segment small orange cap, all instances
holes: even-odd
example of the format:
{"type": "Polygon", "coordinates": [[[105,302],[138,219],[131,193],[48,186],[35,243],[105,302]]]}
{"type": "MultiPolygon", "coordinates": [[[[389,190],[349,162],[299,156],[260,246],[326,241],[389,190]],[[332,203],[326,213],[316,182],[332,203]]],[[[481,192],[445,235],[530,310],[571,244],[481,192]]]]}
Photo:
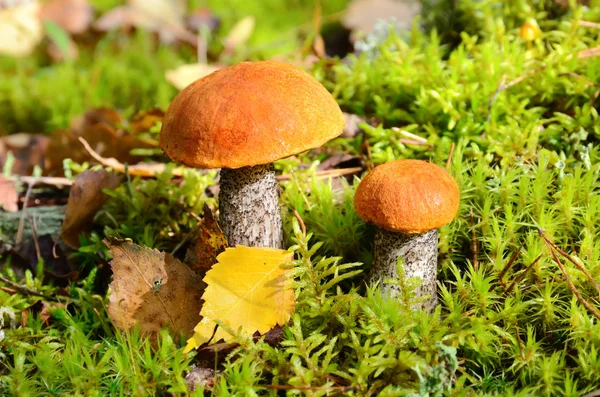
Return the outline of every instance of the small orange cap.
{"type": "Polygon", "coordinates": [[[172,102],[164,118],[159,145],[172,160],[194,167],[209,168],[234,168],[264,164],[320,146],[342,133],[345,121],[339,106],[329,92],[313,77],[298,67],[289,64],[272,61],[245,62],[222,69],[196,81],[180,92],[172,102]]]}
{"type": "Polygon", "coordinates": [[[355,211],[363,219],[385,229],[406,234],[423,233],[440,227],[451,221],[457,214],[459,207],[460,197],[458,185],[449,173],[437,165],[422,160],[397,160],[378,166],[363,178],[357,189],[354,200],[355,211]]]}

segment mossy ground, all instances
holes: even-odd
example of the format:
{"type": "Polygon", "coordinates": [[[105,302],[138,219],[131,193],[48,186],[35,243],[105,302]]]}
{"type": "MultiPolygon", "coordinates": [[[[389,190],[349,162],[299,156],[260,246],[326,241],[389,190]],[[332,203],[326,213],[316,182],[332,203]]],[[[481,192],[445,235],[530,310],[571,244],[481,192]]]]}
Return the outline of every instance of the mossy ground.
{"type": "MultiPolygon", "coordinates": [[[[600,294],[580,269],[560,255],[563,273],[540,232],[584,266],[593,278],[600,281],[599,119],[600,58],[585,50],[599,46],[600,32],[577,21],[600,22],[600,2],[562,7],[551,1],[478,1],[427,2],[428,14],[409,32],[372,36],[373,48],[360,55],[317,63],[312,71],[333,93],[343,109],[375,121],[356,138],[339,138],[327,144],[328,151],[356,155],[370,166],[401,158],[422,158],[448,167],[461,188],[461,206],[457,219],[440,230],[440,308],[432,315],[410,311],[410,294],[396,301],[385,301],[362,278],[370,266],[373,230],[354,213],[352,202],[356,181],[339,185],[314,177],[314,169],[326,151],[315,151],[277,163],[278,171],[294,176],[283,184],[282,205],[288,242],[296,251],[297,310],[277,347],[239,335],[240,347],[218,364],[222,371],[214,395],[278,395],[276,385],[301,387],[287,389],[288,394],[407,395],[547,395],[578,396],[600,388],[600,323],[575,295],[573,288],[598,311],[600,294]],[[544,35],[530,43],[519,38],[519,27],[529,18],[536,18],[544,35]],[[398,128],[425,137],[430,145],[404,144],[398,128]],[[312,237],[304,236],[292,213],[296,209],[312,237]],[[310,163],[314,166],[304,171],[298,166],[310,163]]],[[[106,318],[104,293],[95,290],[95,269],[86,278],[68,288],[69,306],[53,308],[50,326],[35,315],[16,328],[20,313],[40,298],[0,291],[4,336],[0,343],[0,395],[186,395],[183,377],[193,357],[186,357],[165,332],[156,351],[136,333],[119,334],[106,318]]],[[[0,81],[1,116],[7,130],[49,131],[91,106],[108,105],[132,111],[155,106],[165,108],[175,92],[163,79],[163,69],[192,58],[194,54],[156,45],[144,32],[127,39],[105,39],[86,60],[44,68],[35,58],[10,66],[14,78],[0,81]],[[82,78],[79,84],[64,88],[64,82],[82,78]],[[97,76],[103,81],[91,85],[87,76],[97,76]],[[60,88],[65,94],[56,98],[49,93],[60,88]]],[[[101,242],[102,235],[113,235],[170,251],[196,223],[183,208],[196,213],[210,197],[203,193],[215,177],[189,170],[182,183],[172,184],[168,171],[157,180],[134,179],[119,188],[97,218],[96,229],[77,254],[83,268],[92,269],[108,255],[101,242]]],[[[20,282],[49,296],[56,290],[30,273],[20,282]]]]}

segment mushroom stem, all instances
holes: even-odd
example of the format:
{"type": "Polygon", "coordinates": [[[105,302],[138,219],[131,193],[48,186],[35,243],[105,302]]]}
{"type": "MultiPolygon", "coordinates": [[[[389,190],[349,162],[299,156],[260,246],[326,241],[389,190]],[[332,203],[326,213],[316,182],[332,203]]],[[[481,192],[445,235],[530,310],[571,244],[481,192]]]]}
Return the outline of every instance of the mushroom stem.
{"type": "Polygon", "coordinates": [[[221,226],[230,246],[243,245],[253,247],[264,247],[283,248],[283,232],[280,208],[278,202],[278,186],[272,164],[245,167],[234,169],[221,168],[220,177],[219,205],[221,226]]]}
{"type": "Polygon", "coordinates": [[[427,295],[431,297],[419,305],[424,311],[432,312],[438,303],[437,292],[437,262],[438,230],[434,229],[421,234],[405,234],[389,231],[381,228],[377,228],[374,247],[374,257],[371,278],[372,282],[381,281],[380,287],[384,293],[392,297],[400,294],[400,287],[388,284],[384,282],[386,278],[398,279],[397,268],[397,259],[402,256],[406,279],[416,276],[422,278],[424,282],[415,290],[416,298],[427,295]]]}

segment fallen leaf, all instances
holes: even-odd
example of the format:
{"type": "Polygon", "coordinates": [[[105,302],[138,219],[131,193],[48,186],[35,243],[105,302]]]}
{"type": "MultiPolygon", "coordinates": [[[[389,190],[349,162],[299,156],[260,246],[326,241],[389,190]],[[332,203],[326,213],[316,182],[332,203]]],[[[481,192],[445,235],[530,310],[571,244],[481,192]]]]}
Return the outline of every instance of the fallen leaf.
{"type": "Polygon", "coordinates": [[[367,121],[365,119],[355,114],[343,113],[345,120],[345,125],[341,136],[347,138],[353,138],[357,136],[362,130],[358,125],[367,121]]]}
{"type": "Polygon", "coordinates": [[[257,332],[264,333],[276,325],[285,325],[294,309],[294,294],[290,280],[285,277],[289,270],[281,266],[293,260],[293,254],[287,251],[273,248],[244,247],[239,245],[234,248],[228,248],[217,257],[218,262],[206,274],[203,281],[208,285],[203,295],[204,304],[201,311],[202,320],[194,329],[194,335],[189,340],[184,352],[192,350],[211,340],[216,342],[222,339],[226,341],[231,340],[232,336],[224,328],[218,327],[215,332],[216,320],[221,321],[236,332],[241,326],[242,332],[251,333],[257,332]]]}
{"type": "Polygon", "coordinates": [[[220,69],[223,66],[212,64],[213,65],[198,63],[194,64],[181,65],[175,69],[169,70],[165,72],[165,76],[166,80],[180,90],[183,89],[193,82],[214,72],[220,69]]]}
{"type": "Polygon", "coordinates": [[[242,19],[235,24],[231,29],[228,34],[225,38],[223,42],[225,47],[225,51],[231,52],[241,45],[245,44],[249,39],[254,31],[255,23],[255,16],[247,16],[242,19]]]}
{"type": "Polygon", "coordinates": [[[144,148],[154,148],[155,144],[138,138],[134,135],[124,130],[125,121],[116,110],[104,108],[90,110],[83,115],[72,120],[70,130],[56,130],[50,136],[45,164],[46,173],[62,174],[63,170],[63,160],[69,158],[76,163],[82,163],[93,159],[89,152],[78,142],[81,136],[95,152],[104,157],[114,157],[120,162],[131,164],[139,163],[145,157],[131,154],[131,149],[144,148]]]}
{"type": "MultiPolygon", "coordinates": [[[[131,176],[154,177],[162,172],[166,169],[167,165],[163,163],[141,163],[133,165],[127,167],[127,171],[131,176]]],[[[101,156],[92,149],[85,139],[79,137],[80,141],[91,156],[103,166],[111,168],[116,171],[121,173],[125,173],[126,165],[113,158],[105,158],[101,156]]],[[[172,176],[183,176],[183,167],[179,167],[172,170],[172,176]]]]}
{"type": "Polygon", "coordinates": [[[129,0],[127,5],[114,8],[97,20],[94,24],[95,30],[104,31],[111,30],[119,27],[124,28],[131,27],[142,28],[152,32],[158,33],[160,40],[165,43],[170,43],[176,40],[184,41],[195,46],[197,42],[196,36],[185,28],[184,23],[184,17],[187,7],[187,2],[183,0],[129,0]]]}
{"type": "Polygon", "coordinates": [[[122,330],[128,330],[138,324],[142,333],[154,336],[167,325],[174,336],[182,334],[187,338],[192,334],[194,326],[200,319],[201,298],[200,279],[192,270],[169,254],[128,242],[112,239],[104,242],[109,247],[112,257],[111,265],[114,275],[113,281],[110,285],[109,301],[107,311],[115,326],[122,330]]]}
{"type": "Polygon", "coordinates": [[[12,180],[0,175],[0,208],[1,208],[8,212],[14,212],[18,211],[18,193],[16,188],[16,184],[12,180]]]}
{"type": "Polygon", "coordinates": [[[0,9],[0,55],[8,55],[16,57],[21,57],[29,55],[40,42],[43,37],[43,30],[42,25],[38,17],[39,5],[36,1],[31,1],[27,3],[15,5],[11,7],[0,9]]]}
{"type": "Polygon", "coordinates": [[[130,124],[131,132],[135,134],[150,131],[157,123],[162,122],[165,114],[163,110],[156,108],[136,113],[132,120],[130,124]]]}
{"type": "Polygon", "coordinates": [[[95,215],[102,207],[109,197],[102,192],[103,188],[113,190],[121,184],[122,177],[104,170],[94,171],[86,170],[77,176],[71,189],[67,206],[65,218],[61,231],[61,236],[64,242],[73,248],[77,248],[80,246],[79,239],[79,235],[83,232],[87,231],[91,228],[93,219],[95,215]]]}
{"type": "Polygon", "coordinates": [[[93,15],[93,10],[87,0],[51,0],[42,4],[39,15],[42,21],[51,21],[59,26],[67,32],[71,34],[79,34],[83,33],[89,28],[93,15]]]}
{"type": "Polygon", "coordinates": [[[34,135],[22,133],[5,136],[0,138],[0,167],[4,167],[6,161],[8,156],[8,152],[12,152],[14,159],[14,163],[10,171],[14,175],[31,175],[35,166],[44,167],[48,147],[50,139],[46,136],[40,135],[34,135]]]}
{"type": "Polygon", "coordinates": [[[192,242],[186,253],[185,262],[197,275],[204,275],[217,261],[218,255],[224,251],[228,246],[226,238],[216,220],[209,206],[205,203],[204,208],[203,223],[200,230],[192,242]]]}
{"type": "Polygon", "coordinates": [[[46,326],[50,326],[50,320],[53,316],[53,312],[57,310],[66,310],[68,303],[56,302],[52,302],[52,303],[41,300],[38,300],[33,304],[27,307],[22,311],[20,323],[22,327],[26,327],[28,323],[30,317],[38,315],[41,322],[46,326]]]}

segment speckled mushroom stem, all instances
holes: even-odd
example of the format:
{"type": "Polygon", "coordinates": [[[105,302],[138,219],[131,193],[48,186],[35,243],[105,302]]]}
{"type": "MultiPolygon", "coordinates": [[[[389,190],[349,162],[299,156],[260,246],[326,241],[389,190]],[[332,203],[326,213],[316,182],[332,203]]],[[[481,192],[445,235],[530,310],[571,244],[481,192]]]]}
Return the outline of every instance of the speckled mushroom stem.
{"type": "Polygon", "coordinates": [[[221,169],[219,198],[220,224],[230,246],[243,245],[253,247],[264,247],[283,248],[283,232],[280,208],[278,202],[278,185],[272,164],[234,169],[221,169]]]}
{"type": "Polygon", "coordinates": [[[393,296],[399,295],[400,290],[399,286],[383,283],[386,278],[398,279],[397,269],[397,259],[402,256],[406,278],[417,276],[423,279],[423,283],[415,291],[417,297],[428,295],[431,297],[420,305],[425,311],[432,312],[437,305],[437,275],[438,233],[437,229],[420,234],[413,234],[407,235],[378,228],[375,237],[373,266],[371,277],[372,282],[381,280],[381,288],[384,293],[393,296]]]}

